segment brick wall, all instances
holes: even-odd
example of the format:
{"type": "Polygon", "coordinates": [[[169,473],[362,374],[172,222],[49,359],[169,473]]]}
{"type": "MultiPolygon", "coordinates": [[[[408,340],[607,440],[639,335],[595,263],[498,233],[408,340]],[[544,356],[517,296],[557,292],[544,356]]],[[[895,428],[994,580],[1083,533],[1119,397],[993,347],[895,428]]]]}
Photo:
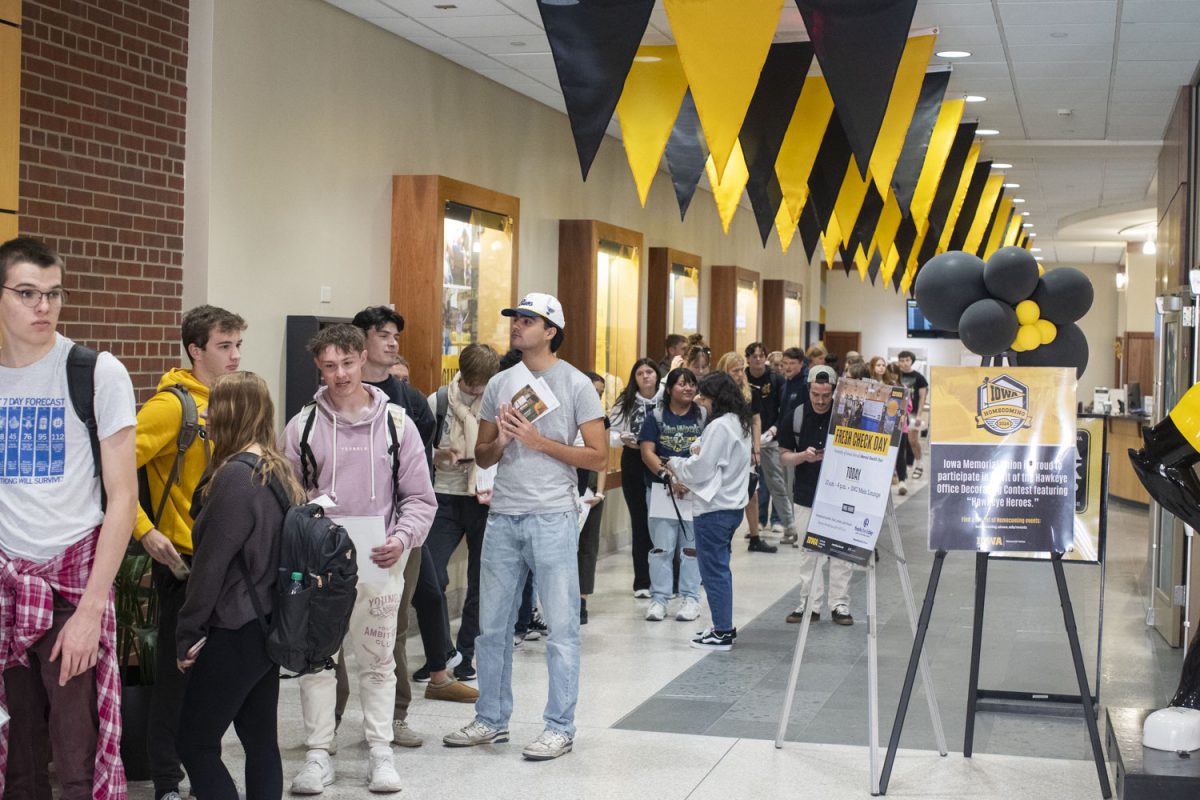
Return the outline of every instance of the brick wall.
{"type": "Polygon", "coordinates": [[[47,240],[65,256],[71,297],[60,329],[70,338],[115,353],[130,371],[140,400],[147,398],[163,371],[179,364],[178,330],[182,275],[188,0],[23,0],[20,156],[20,232],[47,240]]]}

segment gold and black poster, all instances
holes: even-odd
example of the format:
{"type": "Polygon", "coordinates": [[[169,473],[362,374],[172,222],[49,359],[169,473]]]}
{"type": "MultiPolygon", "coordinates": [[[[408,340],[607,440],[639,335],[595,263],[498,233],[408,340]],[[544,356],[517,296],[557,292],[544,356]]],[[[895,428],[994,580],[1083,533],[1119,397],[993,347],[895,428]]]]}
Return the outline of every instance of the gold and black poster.
{"type": "Polygon", "coordinates": [[[1073,548],[1076,500],[1076,478],[1075,373],[1071,369],[1004,367],[934,367],[931,382],[931,484],[929,549],[934,550],[969,550],[985,552],[1068,552],[1073,548]]]}

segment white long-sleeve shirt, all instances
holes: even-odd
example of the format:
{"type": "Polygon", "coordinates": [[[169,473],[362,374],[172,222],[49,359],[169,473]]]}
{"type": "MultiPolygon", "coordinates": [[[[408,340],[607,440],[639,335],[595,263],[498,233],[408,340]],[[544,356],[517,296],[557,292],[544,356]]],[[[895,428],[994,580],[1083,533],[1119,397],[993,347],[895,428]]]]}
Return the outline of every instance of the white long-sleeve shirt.
{"type": "Polygon", "coordinates": [[[709,422],[693,447],[698,453],[687,458],[675,457],[668,460],[672,473],[693,492],[694,513],[699,514],[722,510],[743,510],[747,504],[751,456],[750,434],[745,433],[735,413],[727,413],[709,422]]]}

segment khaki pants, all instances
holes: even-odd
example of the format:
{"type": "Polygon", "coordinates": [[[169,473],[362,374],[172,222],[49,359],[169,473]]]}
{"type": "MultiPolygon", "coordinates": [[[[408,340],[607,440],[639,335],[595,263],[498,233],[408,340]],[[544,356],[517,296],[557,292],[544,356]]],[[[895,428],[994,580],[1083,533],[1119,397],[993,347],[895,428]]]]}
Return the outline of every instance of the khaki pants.
{"type": "MultiPolygon", "coordinates": [[[[822,570],[817,568],[815,580],[810,587],[814,566],[819,558],[829,562],[829,587],[828,606],[831,610],[841,604],[849,605],[849,588],[855,565],[840,558],[834,558],[802,548],[798,574],[800,579],[801,597],[808,600],[807,610],[820,612],[825,598],[825,583],[822,570]]],[[[807,530],[812,508],[794,504],[795,522],[802,538],[807,530]]]]}

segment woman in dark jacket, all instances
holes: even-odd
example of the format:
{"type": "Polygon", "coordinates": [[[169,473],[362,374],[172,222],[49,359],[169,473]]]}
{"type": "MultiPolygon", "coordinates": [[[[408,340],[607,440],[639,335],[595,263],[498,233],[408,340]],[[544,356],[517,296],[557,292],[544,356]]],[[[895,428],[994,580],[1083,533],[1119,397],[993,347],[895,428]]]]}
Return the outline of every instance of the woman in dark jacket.
{"type": "Polygon", "coordinates": [[[213,457],[193,503],[194,560],[178,625],[176,642],[161,642],[161,646],[176,646],[179,669],[190,672],[181,710],[177,749],[191,781],[193,794],[204,800],[236,800],[239,792],[221,759],[221,738],[232,722],[246,754],[245,775],[247,800],[276,800],[282,796],[282,769],[276,728],[280,669],[267,656],[264,633],[250,596],[253,591],[265,615],[273,612],[279,541],[285,511],[270,484],[280,487],[293,503],[304,498],[287,462],[276,448],[273,405],[265,382],[252,372],[234,372],[219,377],[211,388],[206,430],[214,443],[213,457]]]}

